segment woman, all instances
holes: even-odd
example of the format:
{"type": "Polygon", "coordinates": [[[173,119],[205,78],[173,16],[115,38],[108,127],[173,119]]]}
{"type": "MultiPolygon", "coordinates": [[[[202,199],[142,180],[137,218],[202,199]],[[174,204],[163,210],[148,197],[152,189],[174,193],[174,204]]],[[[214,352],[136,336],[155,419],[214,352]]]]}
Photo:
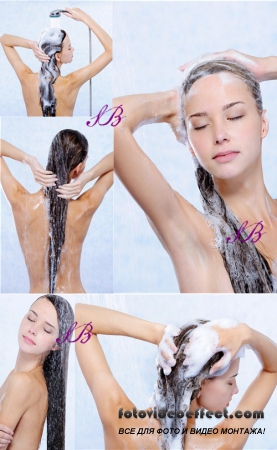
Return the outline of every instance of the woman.
{"type": "Polygon", "coordinates": [[[39,446],[46,417],[47,415],[47,450],[65,449],[65,420],[67,372],[69,349],[69,343],[65,342],[58,345],[56,340],[64,334],[73,323],[73,312],[69,303],[61,297],[53,295],[47,295],[38,298],[31,306],[21,323],[18,335],[19,350],[15,366],[0,388],[1,405],[0,410],[0,423],[8,427],[14,432],[11,443],[1,448],[37,450],[39,446]]]}
{"type": "MultiPolygon", "coordinates": [[[[196,410],[202,408],[208,409],[214,412],[218,410],[224,412],[232,398],[238,391],[235,378],[238,372],[239,360],[237,356],[243,346],[250,345],[261,361],[262,369],[243,396],[236,410],[247,411],[262,410],[269,400],[276,386],[277,376],[277,354],[276,345],[264,335],[244,324],[239,324],[233,320],[226,324],[226,320],[209,322],[205,321],[194,321],[178,329],[147,321],[116,311],[100,307],[82,304],[77,304],[75,312],[75,320],[82,324],[92,322],[93,332],[89,341],[83,344],[78,339],[76,346],[78,360],[89,387],[94,397],[103,426],[106,448],[156,448],[197,449],[231,448],[242,449],[247,439],[248,434],[232,435],[219,432],[207,436],[190,433],[191,429],[195,427],[196,410]],[[145,414],[139,415],[139,411],[114,378],[98,340],[97,334],[126,336],[159,345],[159,353],[158,376],[151,402],[151,408],[144,408],[145,414]],[[172,411],[194,412],[179,418],[171,417],[156,417],[154,412],[164,408],[167,412],[172,411]],[[181,432],[176,435],[158,432],[157,429],[179,428],[181,432]],[[206,338],[216,336],[215,345],[208,347],[206,338]],[[154,431],[138,434],[138,428],[154,431]],[[187,428],[187,432],[182,434],[182,428],[187,428]],[[128,432],[134,427],[136,432],[128,432]],[[199,340],[199,334],[205,337],[199,340]],[[127,427],[127,433],[121,431],[127,427]],[[167,376],[162,372],[167,370],[167,376]]],[[[257,419],[229,417],[221,421],[216,428],[220,430],[225,428],[252,427],[257,419]]],[[[76,339],[79,333],[77,329],[76,339]]]]}
{"type": "Polygon", "coordinates": [[[63,14],[72,19],[83,22],[97,37],[104,48],[104,52],[94,61],[87,66],[73,72],[66,76],[60,75],[62,65],[72,62],[74,49],[71,45],[70,39],[68,35],[65,31],[54,28],[46,29],[41,36],[39,45],[34,41],[6,34],[1,37],[1,43],[7,58],[14,70],[21,84],[25,104],[28,116],[72,116],[76,100],[79,90],[84,83],[96,75],[106,67],[112,61],[112,41],[108,34],[87,14],[79,8],[67,8],[63,14]],[[42,63],[40,73],[35,73],[24,63],[15,49],[17,46],[33,50],[34,54],[42,63]]]}
{"type": "Polygon", "coordinates": [[[24,152],[5,141],[2,141],[2,155],[13,159],[28,164],[34,175],[36,181],[44,187],[34,194],[29,193],[12,175],[6,163],[2,157],[2,181],[3,189],[11,206],[21,247],[27,268],[30,282],[30,292],[65,292],[72,293],[85,292],[80,276],[80,266],[82,247],[85,238],[92,218],[113,182],[113,153],[109,154],[89,170],[84,173],[88,152],[88,142],[83,134],[74,130],[67,129],[59,132],[54,138],[51,145],[48,158],[47,170],[44,170],[35,157],[24,152]],[[96,183],[76,199],[72,201],[72,197],[79,194],[87,183],[96,179],[96,183]]]}
{"type": "Polygon", "coordinates": [[[230,51],[208,57],[192,68],[184,82],[180,93],[173,91],[155,94],[135,95],[117,99],[115,104],[122,103],[126,119],[115,128],[116,173],[122,182],[145,212],[153,229],[172,260],[181,292],[224,292],[264,293],[277,292],[277,271],[276,267],[277,251],[277,203],[269,194],[264,184],[261,161],[261,141],[267,135],[268,123],[266,113],[263,109],[259,86],[254,77],[259,81],[276,79],[277,57],[257,58],[230,51]],[[196,177],[203,201],[204,215],[171,188],[158,170],[141,149],[133,137],[134,131],[141,125],[155,122],[166,122],[170,124],[178,140],[187,144],[196,162],[196,177]]]}

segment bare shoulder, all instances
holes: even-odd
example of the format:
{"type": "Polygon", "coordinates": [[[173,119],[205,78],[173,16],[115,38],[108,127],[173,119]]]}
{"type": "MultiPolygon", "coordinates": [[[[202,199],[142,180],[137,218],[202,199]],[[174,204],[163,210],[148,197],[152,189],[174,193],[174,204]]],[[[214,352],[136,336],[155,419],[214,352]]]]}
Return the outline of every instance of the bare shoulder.
{"type": "Polygon", "coordinates": [[[43,385],[39,380],[34,374],[33,372],[18,372],[12,375],[9,383],[8,390],[12,392],[14,397],[18,399],[18,401],[23,402],[30,404],[37,400],[41,395],[44,390],[43,385]]]}

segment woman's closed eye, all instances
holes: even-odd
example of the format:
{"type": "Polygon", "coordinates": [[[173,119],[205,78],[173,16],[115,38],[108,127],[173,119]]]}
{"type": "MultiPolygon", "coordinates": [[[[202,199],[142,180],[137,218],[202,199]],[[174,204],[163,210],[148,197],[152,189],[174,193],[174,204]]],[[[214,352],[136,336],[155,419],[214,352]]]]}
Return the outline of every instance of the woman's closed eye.
{"type": "Polygon", "coordinates": [[[242,115],[237,116],[228,118],[228,120],[237,120],[243,118],[241,117],[245,117],[242,115]]]}
{"type": "Polygon", "coordinates": [[[44,330],[47,334],[51,334],[51,331],[49,331],[45,329],[44,330]]]}

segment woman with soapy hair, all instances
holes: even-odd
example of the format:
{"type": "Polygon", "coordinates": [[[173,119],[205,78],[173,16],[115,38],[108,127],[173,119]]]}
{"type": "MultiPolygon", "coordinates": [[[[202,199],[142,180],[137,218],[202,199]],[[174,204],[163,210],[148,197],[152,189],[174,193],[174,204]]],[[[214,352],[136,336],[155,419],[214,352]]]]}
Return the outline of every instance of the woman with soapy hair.
{"type": "Polygon", "coordinates": [[[76,351],[79,363],[95,401],[104,430],[105,448],[109,449],[120,448],[139,449],[144,448],[159,449],[207,449],[232,448],[241,449],[247,440],[248,434],[234,435],[220,433],[224,428],[252,427],[257,418],[225,418],[216,426],[219,434],[200,435],[190,434],[189,430],[195,427],[194,414],[187,418],[185,412],[203,408],[213,411],[223,411],[237,392],[236,377],[238,373],[239,361],[245,347],[251,347],[261,363],[262,368],[243,396],[236,410],[247,411],[263,410],[275,389],[277,380],[277,346],[264,335],[246,325],[230,319],[223,319],[212,321],[199,320],[186,324],[180,329],[174,325],[167,326],[151,322],[110,309],[84,304],[76,304],[75,319],[79,324],[93,323],[93,335],[84,345],[79,339],[76,343],[76,351]],[[112,374],[97,336],[98,335],[121,335],[145,341],[160,346],[157,362],[158,377],[150,403],[150,407],[145,408],[143,415],[134,417],[135,405],[122,389],[112,374]],[[154,411],[164,408],[168,411],[184,411],[183,417],[178,418],[172,417],[158,418],[154,411]],[[180,428],[180,433],[169,434],[156,432],[160,429],[180,428]],[[138,428],[154,430],[150,433],[137,435],[138,428]],[[182,434],[182,428],[188,428],[188,433],[182,434]],[[127,433],[123,433],[118,430],[128,428],[127,433]],[[129,432],[132,428],[136,429],[135,433],[129,432]]]}
{"type": "Polygon", "coordinates": [[[71,44],[69,36],[65,31],[55,28],[49,28],[43,31],[40,38],[39,43],[15,36],[4,34],[1,38],[1,43],[6,56],[13,68],[21,84],[23,96],[28,116],[72,116],[78,93],[82,85],[103,70],[112,61],[112,41],[108,34],[87,14],[79,8],[66,8],[64,15],[77,21],[80,21],[87,25],[99,40],[104,48],[104,52],[95,60],[85,67],[73,72],[66,76],[61,76],[61,68],[63,64],[71,63],[73,56],[74,49],[71,44]],[[31,69],[24,63],[15,49],[17,46],[31,49],[36,57],[41,61],[42,65],[39,73],[33,73],[31,69]]]}
{"type": "Polygon", "coordinates": [[[232,50],[203,57],[186,66],[186,76],[180,89],[160,93],[131,95],[116,99],[115,104],[122,104],[126,118],[115,128],[115,170],[124,185],[146,214],[150,224],[172,260],[179,285],[180,292],[267,293],[277,292],[277,202],[269,193],[264,182],[261,158],[262,150],[262,141],[268,133],[268,120],[266,112],[263,108],[259,82],[277,79],[277,57],[259,58],[246,55],[232,50]],[[172,128],[178,140],[187,146],[193,157],[196,179],[201,196],[204,214],[199,211],[170,186],[154,164],[145,154],[132,134],[143,124],[167,122],[172,128]]]}

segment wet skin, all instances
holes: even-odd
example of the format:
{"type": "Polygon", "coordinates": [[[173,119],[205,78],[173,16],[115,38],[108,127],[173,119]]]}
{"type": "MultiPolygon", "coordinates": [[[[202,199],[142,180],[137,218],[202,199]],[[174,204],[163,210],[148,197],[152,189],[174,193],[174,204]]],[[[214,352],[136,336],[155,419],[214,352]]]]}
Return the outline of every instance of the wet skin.
{"type": "MultiPolygon", "coordinates": [[[[45,197],[42,189],[33,195],[24,190],[21,194],[21,198],[12,207],[17,232],[27,268],[30,281],[30,292],[34,293],[49,292],[48,269],[49,225],[45,202],[45,197]]],[[[82,246],[87,233],[91,220],[96,209],[94,202],[85,193],[76,200],[70,200],[68,206],[65,235],[65,242],[62,248],[61,257],[57,280],[56,293],[84,293],[85,291],[80,278],[80,265],[82,246]]]]}

